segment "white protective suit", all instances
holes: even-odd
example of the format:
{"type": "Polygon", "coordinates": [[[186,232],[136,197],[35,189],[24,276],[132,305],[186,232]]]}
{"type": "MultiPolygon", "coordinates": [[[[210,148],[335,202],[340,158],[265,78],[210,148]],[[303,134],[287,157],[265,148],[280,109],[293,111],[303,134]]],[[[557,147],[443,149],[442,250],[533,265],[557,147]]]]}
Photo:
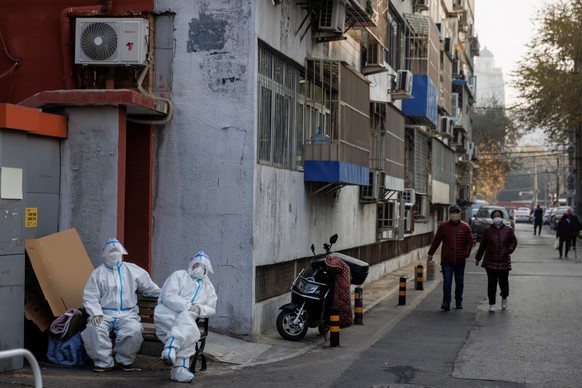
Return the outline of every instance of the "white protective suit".
{"type": "Polygon", "coordinates": [[[122,261],[122,255],[128,253],[117,239],[109,239],[101,255],[105,263],[95,268],[87,282],[84,290],[83,301],[84,306],[90,317],[86,328],[81,334],[87,353],[94,362],[96,370],[113,368],[114,360],[112,356],[112,343],[109,336],[109,332],[115,332],[115,359],[121,367],[130,367],[134,361],[143,341],[142,334],[143,330],[138,313],[136,290],[147,296],[159,297],[160,289],[151,279],[148,273],[140,267],[132,263],[126,263],[122,261]]]}
{"type": "Polygon", "coordinates": [[[200,333],[196,321],[196,317],[209,317],[215,313],[217,298],[214,286],[207,276],[207,272],[213,272],[208,256],[203,252],[199,252],[191,259],[187,270],[178,270],[171,274],[163,285],[154,314],[154,319],[157,337],[165,343],[162,360],[172,364],[171,379],[183,382],[189,382],[193,380],[194,376],[189,370],[191,358],[195,353],[195,346],[200,337],[200,333]],[[204,273],[198,273],[197,268],[204,268],[204,273]]]}

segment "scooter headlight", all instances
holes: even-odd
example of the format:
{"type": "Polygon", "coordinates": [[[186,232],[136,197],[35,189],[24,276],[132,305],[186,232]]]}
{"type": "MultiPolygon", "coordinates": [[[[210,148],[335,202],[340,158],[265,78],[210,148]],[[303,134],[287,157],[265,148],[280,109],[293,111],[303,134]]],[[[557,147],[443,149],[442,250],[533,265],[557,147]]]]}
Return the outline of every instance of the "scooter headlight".
{"type": "Polygon", "coordinates": [[[304,294],[310,294],[317,295],[319,292],[319,285],[310,282],[302,278],[300,278],[297,283],[297,291],[298,291],[304,294]]]}

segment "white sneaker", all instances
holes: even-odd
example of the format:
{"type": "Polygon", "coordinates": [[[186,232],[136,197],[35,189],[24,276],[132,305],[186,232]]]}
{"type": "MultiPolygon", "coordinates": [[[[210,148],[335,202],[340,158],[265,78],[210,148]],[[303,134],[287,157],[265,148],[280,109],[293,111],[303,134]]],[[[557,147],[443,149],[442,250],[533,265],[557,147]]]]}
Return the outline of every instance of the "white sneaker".
{"type": "Polygon", "coordinates": [[[507,310],[508,306],[508,303],[507,298],[503,298],[501,304],[502,310],[507,310]]]}
{"type": "Polygon", "coordinates": [[[489,306],[489,311],[490,313],[494,313],[496,310],[496,305],[493,304],[489,306]]]}

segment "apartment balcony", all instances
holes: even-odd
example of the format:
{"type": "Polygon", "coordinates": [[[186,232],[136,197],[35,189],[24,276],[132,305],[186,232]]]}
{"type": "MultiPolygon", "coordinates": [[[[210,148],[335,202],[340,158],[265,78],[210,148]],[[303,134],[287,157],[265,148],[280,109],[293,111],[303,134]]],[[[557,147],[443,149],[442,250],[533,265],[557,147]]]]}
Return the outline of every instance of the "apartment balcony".
{"type": "Polygon", "coordinates": [[[368,185],[369,177],[369,158],[370,116],[369,83],[363,76],[341,61],[321,60],[308,60],[306,66],[305,105],[311,112],[309,116],[318,118],[318,130],[304,141],[303,152],[304,182],[323,182],[338,187],[345,185],[368,185]]]}

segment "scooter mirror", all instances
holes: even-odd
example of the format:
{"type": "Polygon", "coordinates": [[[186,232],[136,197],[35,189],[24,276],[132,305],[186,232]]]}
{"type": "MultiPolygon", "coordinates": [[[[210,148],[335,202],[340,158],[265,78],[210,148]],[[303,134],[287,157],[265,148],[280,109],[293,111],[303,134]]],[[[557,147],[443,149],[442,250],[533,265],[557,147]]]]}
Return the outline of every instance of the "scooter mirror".
{"type": "Polygon", "coordinates": [[[335,235],[331,236],[330,240],[330,244],[335,244],[337,242],[338,236],[337,234],[333,234],[335,235]]]}
{"type": "Polygon", "coordinates": [[[315,255],[315,249],[314,244],[311,244],[311,250],[314,255],[315,255]]]}

